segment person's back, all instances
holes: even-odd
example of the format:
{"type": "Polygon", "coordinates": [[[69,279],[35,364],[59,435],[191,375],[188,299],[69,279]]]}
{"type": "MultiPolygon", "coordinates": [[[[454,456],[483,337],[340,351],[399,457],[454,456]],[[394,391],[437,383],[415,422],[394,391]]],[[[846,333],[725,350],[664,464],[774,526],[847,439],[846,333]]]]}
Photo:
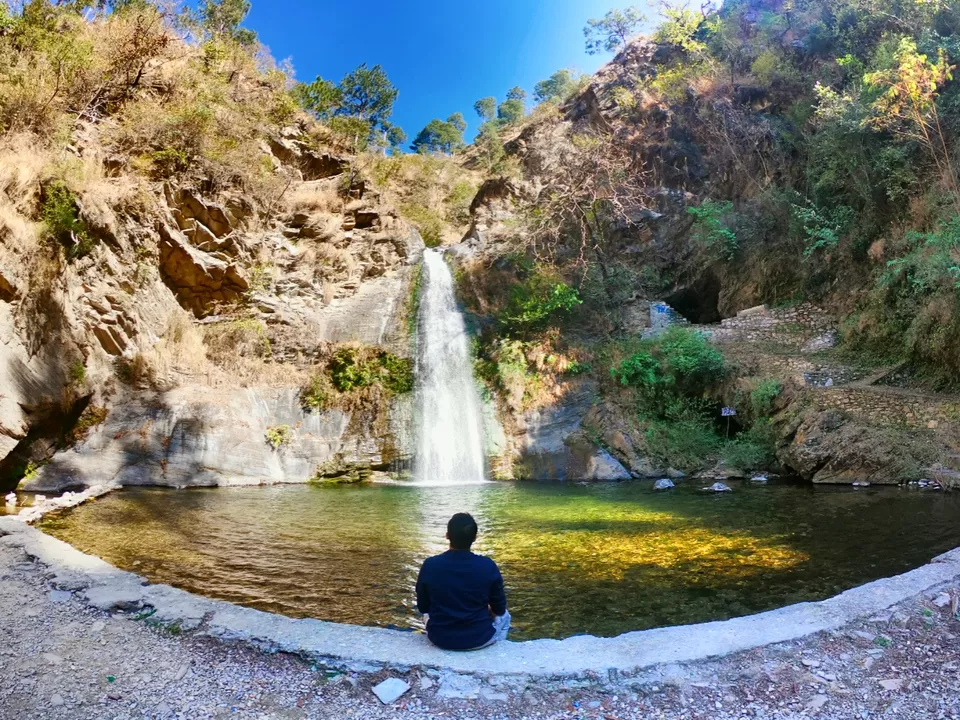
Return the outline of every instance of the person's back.
{"type": "Polygon", "coordinates": [[[450,520],[447,535],[452,546],[447,552],[427,559],[421,568],[416,587],[418,609],[429,616],[427,624],[428,639],[439,647],[450,650],[466,650],[480,648],[505,638],[510,625],[501,573],[493,560],[471,553],[470,548],[477,535],[477,527],[472,517],[459,513],[450,520]]]}

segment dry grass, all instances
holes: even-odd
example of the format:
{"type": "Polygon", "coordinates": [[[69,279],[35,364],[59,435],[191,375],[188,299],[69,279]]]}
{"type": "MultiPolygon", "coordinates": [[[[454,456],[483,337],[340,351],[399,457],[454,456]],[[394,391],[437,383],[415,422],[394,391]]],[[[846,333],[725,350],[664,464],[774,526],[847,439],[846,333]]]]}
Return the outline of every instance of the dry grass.
{"type": "Polygon", "coordinates": [[[417,228],[428,245],[450,244],[461,240],[469,225],[469,206],[483,178],[480,173],[464,168],[457,159],[434,155],[404,155],[386,156],[369,154],[363,156],[357,163],[360,172],[371,179],[383,192],[387,200],[400,209],[402,215],[417,228]]]}
{"type": "Polygon", "coordinates": [[[308,215],[321,214],[328,214],[335,215],[343,212],[344,201],[340,194],[340,182],[338,178],[326,180],[300,184],[288,196],[288,208],[291,213],[303,213],[308,215]]]}
{"type": "Polygon", "coordinates": [[[272,362],[266,327],[257,321],[239,320],[211,326],[201,326],[195,323],[187,313],[178,311],[172,315],[160,341],[148,350],[137,354],[126,364],[124,371],[125,379],[136,385],[165,390],[184,384],[193,384],[212,387],[242,386],[251,387],[303,385],[310,373],[289,364],[272,362]]]}

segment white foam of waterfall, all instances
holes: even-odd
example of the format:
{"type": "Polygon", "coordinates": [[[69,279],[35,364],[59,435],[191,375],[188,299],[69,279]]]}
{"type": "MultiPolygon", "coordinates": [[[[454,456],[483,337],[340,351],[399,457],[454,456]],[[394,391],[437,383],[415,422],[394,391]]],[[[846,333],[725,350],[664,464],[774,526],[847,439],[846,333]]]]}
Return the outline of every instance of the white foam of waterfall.
{"type": "Polygon", "coordinates": [[[414,481],[420,485],[448,485],[481,483],[486,481],[483,445],[483,430],[480,398],[473,374],[473,363],[464,320],[456,302],[453,277],[441,253],[428,248],[424,254],[418,323],[417,380],[417,407],[419,436],[414,464],[414,481]]]}

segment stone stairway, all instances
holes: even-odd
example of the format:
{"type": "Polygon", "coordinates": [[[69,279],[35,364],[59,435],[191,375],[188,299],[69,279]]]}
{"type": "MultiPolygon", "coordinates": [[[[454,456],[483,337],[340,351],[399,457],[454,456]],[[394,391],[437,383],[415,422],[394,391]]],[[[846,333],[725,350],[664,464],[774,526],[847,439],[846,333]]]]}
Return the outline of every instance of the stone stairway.
{"type": "Polygon", "coordinates": [[[642,335],[643,339],[650,339],[658,336],[671,327],[676,326],[689,326],[692,324],[673,308],[664,301],[652,301],[649,308],[650,316],[650,327],[642,335]]]}

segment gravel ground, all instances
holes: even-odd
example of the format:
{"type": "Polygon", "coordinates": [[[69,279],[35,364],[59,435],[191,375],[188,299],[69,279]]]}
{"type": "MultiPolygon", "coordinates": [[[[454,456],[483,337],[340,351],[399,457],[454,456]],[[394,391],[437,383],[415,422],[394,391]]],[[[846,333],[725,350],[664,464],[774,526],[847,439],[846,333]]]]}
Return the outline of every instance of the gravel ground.
{"type": "Polygon", "coordinates": [[[716,661],[658,668],[638,678],[613,677],[529,683],[521,679],[495,678],[484,681],[415,668],[405,672],[340,672],[316,667],[298,657],[264,654],[254,649],[157,629],[132,614],[109,615],[89,608],[69,593],[52,590],[42,568],[20,551],[0,545],[0,716],[3,720],[169,718],[254,718],[282,720],[304,718],[428,718],[542,720],[558,718],[689,720],[895,718],[925,720],[960,718],[960,625],[946,596],[915,599],[867,622],[797,642],[762,648],[716,661]],[[387,677],[400,677],[413,687],[395,703],[382,706],[369,689],[387,677]],[[442,695],[477,695],[475,700],[442,695]]]}

